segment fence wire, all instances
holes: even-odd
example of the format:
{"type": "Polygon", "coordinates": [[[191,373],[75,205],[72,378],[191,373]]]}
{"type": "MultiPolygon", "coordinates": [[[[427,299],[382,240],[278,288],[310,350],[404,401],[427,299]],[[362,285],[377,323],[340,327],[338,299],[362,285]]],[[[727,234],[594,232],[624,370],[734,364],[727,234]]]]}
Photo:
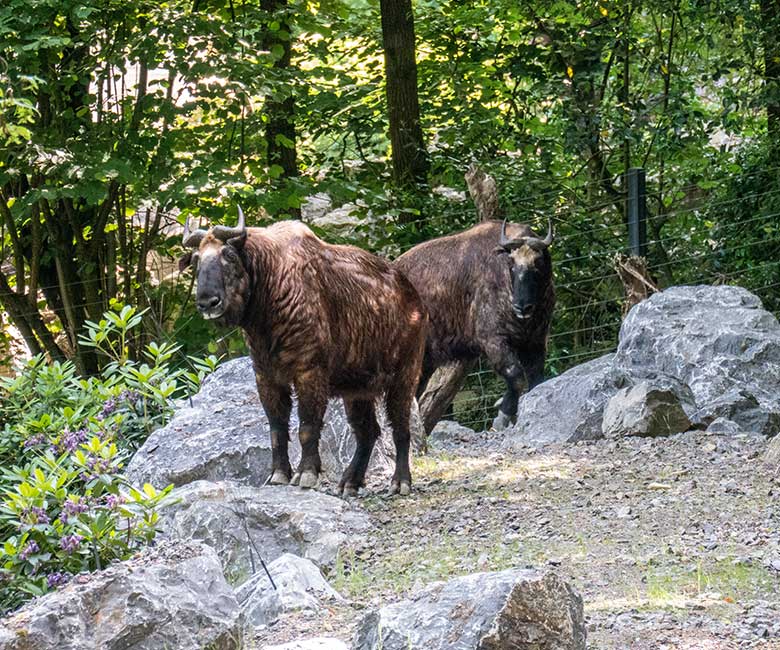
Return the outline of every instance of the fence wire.
{"type": "MultiPolygon", "coordinates": [[[[549,341],[545,376],[553,377],[578,364],[615,350],[622,318],[623,286],[613,268],[614,256],[627,252],[628,243],[622,198],[587,197],[601,185],[567,187],[573,179],[561,179],[559,189],[502,198],[510,222],[527,223],[538,232],[546,232],[548,215],[557,231],[552,251],[557,299],[549,341]]],[[[649,190],[645,196],[650,202],[647,224],[648,270],[661,288],[677,284],[738,283],[759,296],[770,310],[777,312],[780,298],[780,188],[755,191],[719,200],[702,191],[698,184],[676,190],[684,198],[653,213],[652,208],[663,204],[665,194],[649,190]],[[759,204],[773,208],[744,215],[744,205],[759,204]]],[[[470,201],[455,202],[439,197],[435,214],[426,214],[400,225],[396,215],[378,216],[368,208],[340,225],[328,224],[321,220],[308,221],[327,241],[357,244],[393,259],[429,236],[458,232],[477,222],[476,211],[470,201]]],[[[504,383],[483,360],[479,361],[454,401],[449,417],[477,430],[489,426],[496,412],[495,404],[504,392],[504,383]]],[[[173,343],[195,315],[183,313],[167,332],[158,327],[157,335],[173,343]]],[[[185,275],[160,291],[168,291],[172,298],[189,279],[185,275]]],[[[187,353],[202,357],[213,351],[214,346],[188,346],[187,353]]],[[[221,333],[220,341],[238,336],[237,332],[221,333]]],[[[707,180],[710,186],[723,185],[728,179],[707,180]]],[[[156,323],[164,322],[163,313],[149,316],[156,323]]],[[[98,306],[85,302],[75,307],[88,309],[98,306]]],[[[743,179],[755,176],[757,172],[743,175],[743,179]]]]}

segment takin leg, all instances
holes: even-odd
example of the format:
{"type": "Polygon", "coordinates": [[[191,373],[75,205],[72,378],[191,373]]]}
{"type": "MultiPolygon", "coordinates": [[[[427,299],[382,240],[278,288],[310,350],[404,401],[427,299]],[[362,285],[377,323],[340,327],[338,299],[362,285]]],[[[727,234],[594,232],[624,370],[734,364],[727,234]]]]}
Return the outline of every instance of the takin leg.
{"type": "Polygon", "coordinates": [[[255,376],[259,396],[269,422],[272,450],[272,474],[270,478],[270,485],[285,485],[289,483],[291,476],[291,469],[288,452],[289,428],[289,420],[292,404],[289,388],[267,382],[263,376],[256,372],[255,376]]]}
{"type": "Polygon", "coordinates": [[[515,352],[503,344],[487,350],[488,359],[496,373],[504,379],[507,389],[501,401],[498,413],[492,424],[492,429],[498,431],[507,428],[516,418],[519,397],[525,388],[526,376],[520,360],[515,352]]]}
{"type": "Polygon", "coordinates": [[[497,416],[494,420],[492,427],[496,431],[505,429],[516,420],[518,401],[521,394],[532,389],[544,380],[544,366],[545,356],[544,351],[533,351],[523,350],[518,353],[504,353],[504,365],[494,365],[497,373],[503,377],[507,385],[507,390],[502,398],[497,416]]]}
{"type": "Polygon", "coordinates": [[[410,448],[410,415],[413,393],[408,384],[402,384],[391,387],[387,392],[386,399],[387,414],[392,428],[396,454],[395,469],[390,488],[390,494],[399,494],[403,496],[409,495],[411,491],[411,478],[409,452],[410,448]]]}
{"type": "Polygon", "coordinates": [[[321,461],[319,451],[319,440],[327,404],[327,381],[323,381],[318,373],[310,372],[295,382],[295,387],[298,398],[298,407],[300,424],[299,431],[299,439],[302,453],[300,464],[290,483],[306,489],[315,487],[318,481],[321,470],[321,461]]]}
{"type": "Polygon", "coordinates": [[[380,434],[380,429],[377,421],[373,402],[369,400],[345,400],[344,404],[348,419],[356,439],[356,449],[352,459],[345,471],[339,485],[339,489],[343,496],[356,496],[359,488],[365,486],[365,475],[373,448],[380,434]]]}

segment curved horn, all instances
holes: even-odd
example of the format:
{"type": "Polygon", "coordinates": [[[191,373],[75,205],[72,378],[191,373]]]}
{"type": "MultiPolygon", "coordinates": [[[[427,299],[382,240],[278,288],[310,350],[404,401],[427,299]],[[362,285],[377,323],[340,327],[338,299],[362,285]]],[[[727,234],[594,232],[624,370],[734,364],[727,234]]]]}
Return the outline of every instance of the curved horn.
{"type": "Polygon", "coordinates": [[[553,243],[554,239],[554,233],[553,222],[551,218],[548,218],[548,231],[546,237],[542,241],[545,247],[549,247],[553,243]]]}
{"type": "Polygon", "coordinates": [[[506,233],[506,221],[505,218],[502,224],[499,242],[499,246],[503,248],[508,251],[521,247],[525,244],[526,238],[512,239],[507,238],[506,233]]]}
{"type": "Polygon", "coordinates": [[[189,216],[185,219],[183,239],[183,246],[191,248],[197,248],[203,238],[207,233],[207,231],[202,229],[198,229],[193,232],[190,231],[189,224],[189,216]]]}
{"type": "Polygon", "coordinates": [[[243,236],[246,230],[244,214],[239,204],[238,209],[238,223],[235,227],[215,226],[212,230],[215,237],[221,241],[226,242],[230,239],[243,236]]]}

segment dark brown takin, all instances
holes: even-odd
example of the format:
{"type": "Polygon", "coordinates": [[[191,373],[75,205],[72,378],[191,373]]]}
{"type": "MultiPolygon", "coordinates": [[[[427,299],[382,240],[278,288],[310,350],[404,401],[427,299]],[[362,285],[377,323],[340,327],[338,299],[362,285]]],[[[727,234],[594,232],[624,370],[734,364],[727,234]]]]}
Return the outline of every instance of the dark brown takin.
{"type": "Polygon", "coordinates": [[[551,221],[545,238],[538,238],[529,226],[490,220],[459,233],[419,244],[396,260],[395,266],[406,274],[422,298],[429,312],[430,324],[418,394],[422,394],[433,372],[442,365],[453,361],[471,363],[480,356],[486,357],[494,370],[505,380],[507,387],[492,427],[503,430],[516,417],[519,394],[543,381],[547,341],[555,300],[551,258],[548,250],[554,239],[551,221]]]}
{"type": "Polygon", "coordinates": [[[185,231],[184,245],[197,250],[182,260],[182,266],[193,264],[197,279],[197,308],[204,317],[226,326],[241,326],[251,353],[259,396],[270,423],[273,458],[271,484],[297,484],[308,489],[316,485],[321,469],[319,438],[329,397],[343,396],[347,416],[357,441],[356,452],[339,485],[345,495],[355,494],[362,487],[371,452],[380,433],[373,401],[384,394],[396,450],[395,472],[391,484],[391,493],[409,494],[411,484],[409,461],[410,411],[421,369],[428,315],[418,294],[404,275],[383,259],[355,247],[326,244],[301,222],[284,221],[265,228],[246,228],[241,208],[237,228],[217,226],[207,230],[185,231]],[[288,453],[289,423],[293,387],[298,401],[302,455],[297,471],[292,473],[288,453]]]}

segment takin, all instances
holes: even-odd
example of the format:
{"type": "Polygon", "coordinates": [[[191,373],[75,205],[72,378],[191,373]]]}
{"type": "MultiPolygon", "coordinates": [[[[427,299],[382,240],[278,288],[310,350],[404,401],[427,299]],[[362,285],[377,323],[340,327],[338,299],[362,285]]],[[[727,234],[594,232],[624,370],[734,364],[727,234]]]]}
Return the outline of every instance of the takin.
{"type": "Polygon", "coordinates": [[[395,469],[390,488],[392,494],[409,495],[412,486],[409,462],[410,412],[421,370],[428,319],[421,299],[405,276],[383,259],[352,246],[326,244],[301,222],[284,221],[265,228],[246,228],[243,213],[239,207],[239,223],[233,228],[222,226],[191,232],[185,224],[184,245],[197,250],[181,260],[182,268],[192,264],[197,278],[196,306],[203,317],[226,326],[241,326],[253,361],[259,397],[269,420],[272,446],[272,484],[294,484],[308,489],[316,485],[321,471],[319,438],[329,397],[341,396],[357,443],[355,453],[338,486],[343,495],[355,495],[363,484],[372,449],[380,433],[373,400],[384,395],[396,451],[395,469]],[[302,458],[293,475],[288,454],[289,423],[293,387],[298,401],[302,458]]]}
{"type": "MultiPolygon", "coordinates": [[[[430,322],[418,395],[422,394],[431,376],[438,367],[451,362],[470,364],[481,356],[486,357],[494,370],[505,380],[507,388],[500,402],[499,410],[492,427],[500,431],[516,418],[519,395],[543,381],[547,341],[555,300],[551,258],[548,250],[553,241],[552,222],[548,223],[548,234],[542,239],[537,237],[527,225],[485,221],[465,231],[419,244],[398,258],[394,263],[413,283],[428,310],[430,322]]],[[[436,424],[425,421],[427,430],[436,424]]]]}

